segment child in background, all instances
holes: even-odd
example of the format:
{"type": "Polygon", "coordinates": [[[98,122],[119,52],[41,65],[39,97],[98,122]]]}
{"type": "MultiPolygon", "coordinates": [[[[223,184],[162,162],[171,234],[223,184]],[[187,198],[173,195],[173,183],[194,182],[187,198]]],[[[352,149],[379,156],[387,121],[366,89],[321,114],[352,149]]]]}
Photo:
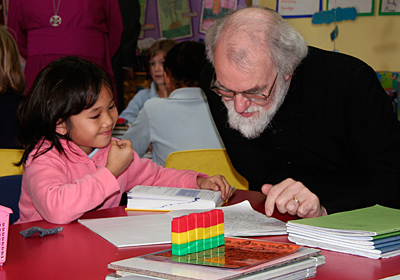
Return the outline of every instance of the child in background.
{"type": "Polygon", "coordinates": [[[111,134],[118,118],[118,113],[113,96],[112,78],[105,72],[93,64],[75,57],[66,57],[53,62],[38,75],[30,93],[21,105],[19,115],[21,123],[18,139],[26,150],[19,164],[25,163],[20,201],[20,222],[29,222],[43,219],[52,223],[62,224],[71,222],[79,218],[86,212],[93,210],[104,209],[118,206],[123,193],[138,185],[147,185],[221,190],[223,199],[229,198],[234,192],[223,176],[218,175],[211,177],[191,171],[182,171],[164,168],[147,159],[142,159],[134,152],[130,141],[112,139],[111,134]]]}
{"type": "Polygon", "coordinates": [[[164,64],[165,80],[168,92],[168,98],[161,99],[157,98],[149,100],[146,102],[136,118],[122,138],[132,141],[132,147],[141,157],[145,156],[147,149],[151,142],[152,150],[152,160],[161,166],[165,166],[165,162],[169,154],[178,151],[198,149],[223,149],[224,145],[215,126],[203,91],[200,87],[202,71],[207,62],[204,43],[191,41],[183,41],[174,46],[166,55],[164,64]]]}
{"type": "Polygon", "coordinates": [[[151,85],[150,89],[143,89],[139,91],[129,103],[125,110],[120,114],[120,118],[126,119],[127,123],[132,123],[136,118],[139,112],[142,108],[144,104],[148,99],[155,98],[162,98],[167,97],[167,92],[164,77],[164,72],[163,65],[165,56],[172,47],[178,43],[174,40],[168,39],[163,39],[155,42],[148,50],[148,71],[152,79],[151,85]]]}
{"type": "Polygon", "coordinates": [[[24,97],[25,89],[25,79],[20,64],[20,57],[16,42],[5,27],[0,27],[0,106],[0,148],[17,148],[16,138],[18,126],[17,109],[24,97]]]}

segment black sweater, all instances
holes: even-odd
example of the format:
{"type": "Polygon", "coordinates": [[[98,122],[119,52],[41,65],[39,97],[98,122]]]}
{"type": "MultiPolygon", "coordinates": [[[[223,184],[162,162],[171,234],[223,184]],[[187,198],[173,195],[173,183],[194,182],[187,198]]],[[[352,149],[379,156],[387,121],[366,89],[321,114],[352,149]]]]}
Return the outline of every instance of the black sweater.
{"type": "Polygon", "coordinates": [[[18,127],[17,111],[18,105],[23,101],[24,96],[15,94],[12,90],[8,89],[0,98],[0,148],[18,148],[16,139],[18,127]]]}
{"type": "Polygon", "coordinates": [[[205,71],[205,90],[213,117],[235,169],[250,182],[250,190],[260,190],[264,183],[276,184],[287,178],[292,178],[301,182],[319,197],[322,204],[331,213],[379,204],[400,209],[400,125],[395,116],[389,98],[381,86],[374,70],[362,61],[350,56],[309,47],[309,53],[294,73],[289,91],[282,106],[270,125],[259,138],[251,140],[242,137],[240,133],[230,128],[227,122],[226,109],[219,96],[209,91],[209,83],[213,73],[211,67],[205,71]]]}

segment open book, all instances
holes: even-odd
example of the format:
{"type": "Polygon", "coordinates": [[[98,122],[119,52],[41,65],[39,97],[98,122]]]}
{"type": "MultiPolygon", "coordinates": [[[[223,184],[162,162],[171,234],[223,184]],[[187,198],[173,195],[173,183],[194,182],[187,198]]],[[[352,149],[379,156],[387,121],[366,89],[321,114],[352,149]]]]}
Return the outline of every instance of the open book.
{"type": "Polygon", "coordinates": [[[155,211],[165,211],[187,209],[211,209],[220,206],[225,202],[222,199],[220,191],[215,191],[199,189],[190,189],[166,187],[149,186],[139,185],[129,191],[127,195],[128,198],[126,210],[137,210],[144,211],[142,210],[155,211]]]}
{"type": "MultiPolygon", "coordinates": [[[[202,212],[202,210],[191,209],[193,210],[177,210],[166,213],[156,214],[149,212],[139,215],[118,217],[90,219],[79,219],[78,221],[85,226],[113,244],[118,247],[140,246],[152,244],[160,244],[171,243],[171,222],[173,218],[195,212],[202,212]]],[[[255,236],[286,235],[286,224],[274,218],[262,214],[254,210],[248,200],[234,205],[221,207],[220,208],[224,213],[225,222],[224,223],[226,236],[255,236]]]]}

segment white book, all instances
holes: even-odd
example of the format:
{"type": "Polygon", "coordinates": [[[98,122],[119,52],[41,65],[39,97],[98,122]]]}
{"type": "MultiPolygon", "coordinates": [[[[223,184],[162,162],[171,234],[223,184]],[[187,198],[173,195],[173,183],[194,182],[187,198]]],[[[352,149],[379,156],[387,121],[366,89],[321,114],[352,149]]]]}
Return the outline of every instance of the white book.
{"type": "MultiPolygon", "coordinates": [[[[294,227],[290,224],[288,222],[287,226],[287,230],[288,234],[298,234],[307,236],[312,237],[325,238],[346,242],[351,242],[355,244],[366,245],[371,245],[375,244],[374,237],[375,236],[361,236],[353,235],[355,236],[345,235],[341,235],[333,233],[334,232],[321,231],[317,229],[304,228],[298,227],[294,227]]],[[[400,239],[400,235],[398,238],[400,239]]]]}
{"type": "Polygon", "coordinates": [[[138,185],[131,189],[127,194],[128,200],[126,209],[128,210],[168,211],[186,209],[211,209],[222,205],[224,201],[221,196],[221,192],[217,191],[198,189],[191,189],[153,186],[138,185]]]}
{"type": "MultiPolygon", "coordinates": [[[[324,257],[321,254],[320,256],[301,261],[282,267],[268,270],[239,278],[241,280],[264,280],[268,279],[279,280],[295,280],[308,279],[313,277],[316,275],[317,271],[318,262],[322,262],[324,257]]],[[[147,276],[127,272],[123,272],[121,276],[117,273],[110,274],[106,276],[106,280],[149,280],[153,279],[162,280],[163,278],[147,276]]]]}
{"type": "Polygon", "coordinates": [[[361,249],[353,247],[340,245],[340,244],[324,242],[310,238],[301,237],[293,236],[289,234],[288,240],[299,245],[312,247],[339,252],[355,255],[376,259],[383,258],[387,258],[400,255],[400,250],[394,250],[386,252],[376,249],[361,249]]]}
{"type": "Polygon", "coordinates": [[[292,254],[263,263],[252,267],[241,269],[227,269],[198,265],[166,262],[150,260],[139,257],[132,258],[114,262],[107,267],[117,271],[117,275],[125,277],[136,275],[151,277],[158,279],[177,279],[198,280],[205,279],[209,280],[236,279],[304,279],[312,277],[316,274],[316,268],[325,262],[324,256],[319,254],[319,250],[302,247],[292,254]]]}

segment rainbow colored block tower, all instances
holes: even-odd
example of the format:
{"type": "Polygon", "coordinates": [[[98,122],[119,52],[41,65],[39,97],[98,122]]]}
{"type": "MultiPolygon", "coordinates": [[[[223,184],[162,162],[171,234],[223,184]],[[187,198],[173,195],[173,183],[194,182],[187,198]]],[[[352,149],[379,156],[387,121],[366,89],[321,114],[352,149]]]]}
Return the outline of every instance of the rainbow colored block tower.
{"type": "Polygon", "coordinates": [[[214,248],[225,244],[224,231],[224,214],[222,210],[218,209],[215,209],[200,213],[193,213],[179,217],[173,218],[171,223],[172,243],[172,254],[174,255],[181,256],[214,248]]]}

